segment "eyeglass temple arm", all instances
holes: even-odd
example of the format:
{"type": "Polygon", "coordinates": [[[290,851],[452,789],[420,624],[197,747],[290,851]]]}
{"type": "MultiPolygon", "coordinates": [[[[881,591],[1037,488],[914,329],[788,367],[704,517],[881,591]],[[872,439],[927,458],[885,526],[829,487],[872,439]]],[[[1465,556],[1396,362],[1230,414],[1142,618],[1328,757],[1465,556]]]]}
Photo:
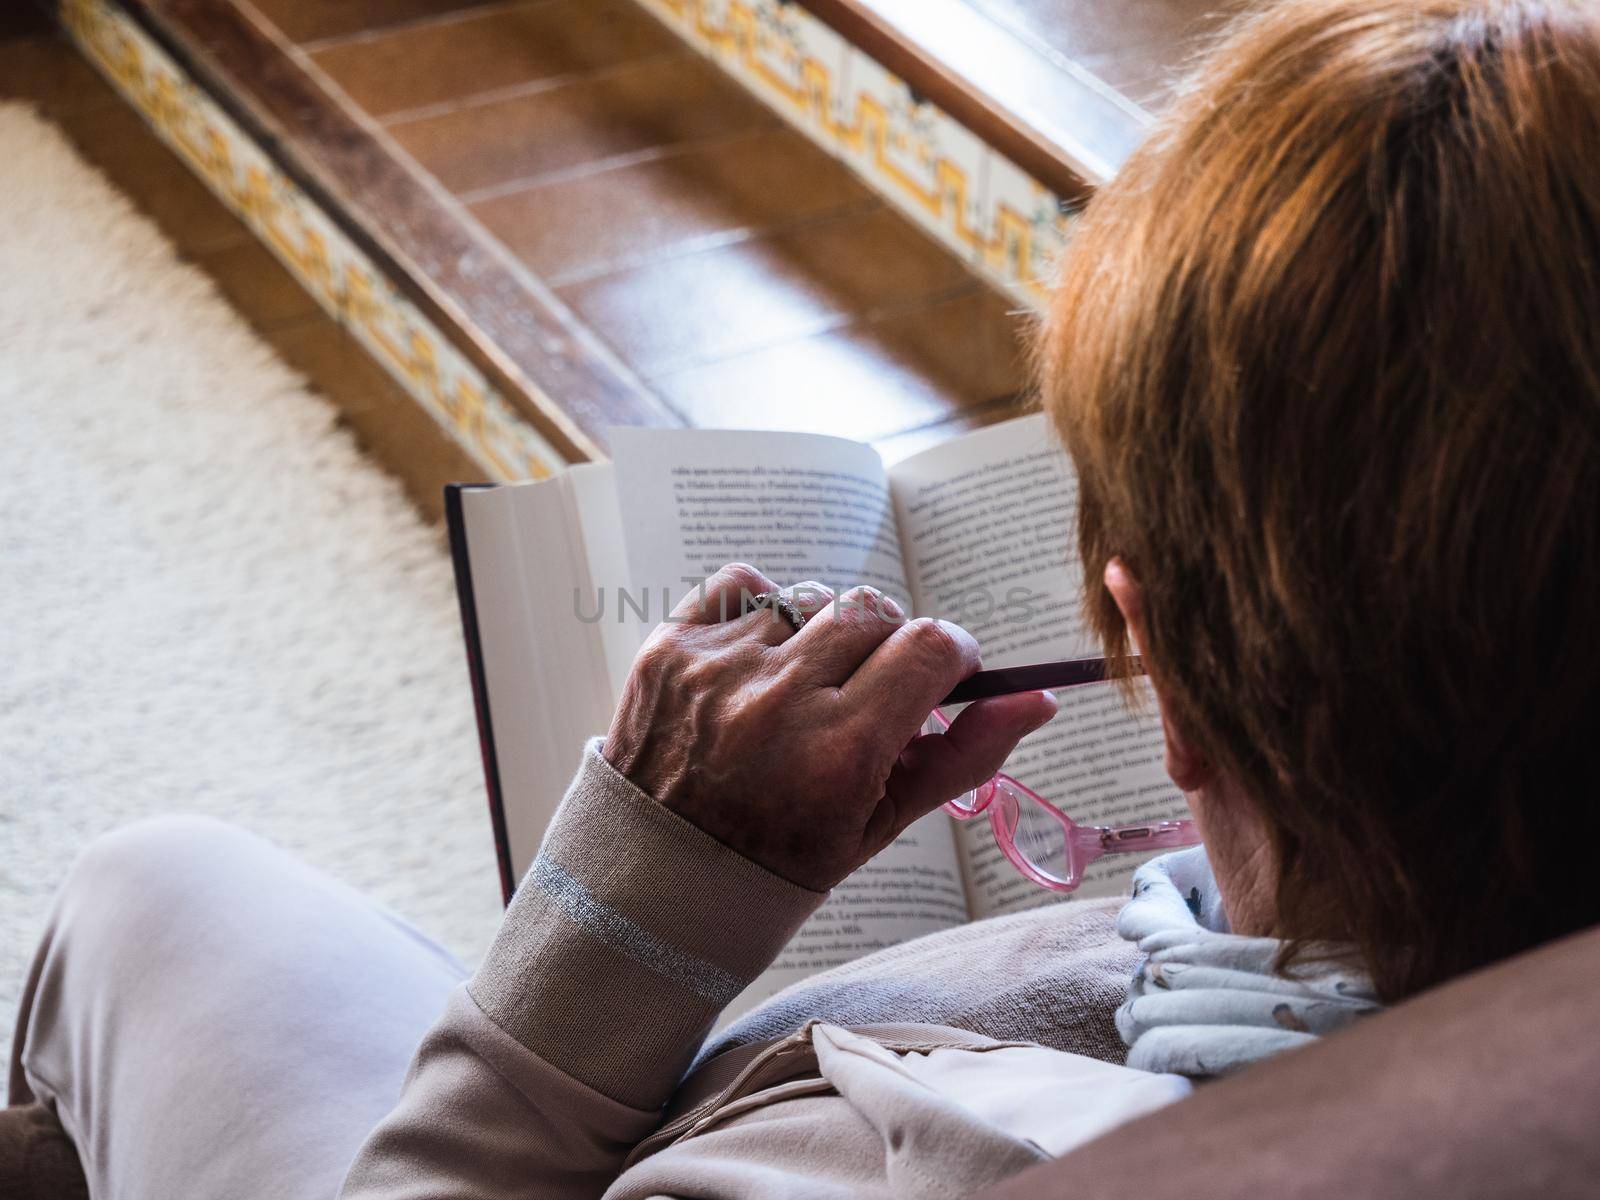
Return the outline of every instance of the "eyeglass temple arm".
{"type": "Polygon", "coordinates": [[[1105,852],[1135,852],[1158,849],[1174,849],[1196,844],[1201,840],[1199,830],[1195,822],[1189,819],[1178,819],[1094,828],[1100,847],[1105,852]]]}
{"type": "MultiPolygon", "coordinates": [[[[1107,660],[1103,658],[1086,658],[977,672],[961,682],[941,701],[941,705],[957,704],[995,696],[1102,682],[1108,678],[1107,660]]],[[[1134,674],[1143,674],[1142,660],[1137,656],[1128,656],[1127,663],[1134,674]]]]}

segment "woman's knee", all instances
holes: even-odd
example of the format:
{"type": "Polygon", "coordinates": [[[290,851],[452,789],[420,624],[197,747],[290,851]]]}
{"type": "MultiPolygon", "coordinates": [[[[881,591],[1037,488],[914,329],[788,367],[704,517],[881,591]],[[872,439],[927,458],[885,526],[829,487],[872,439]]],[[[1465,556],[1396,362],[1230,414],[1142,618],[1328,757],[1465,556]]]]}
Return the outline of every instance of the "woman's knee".
{"type": "Polygon", "coordinates": [[[253,834],[214,818],[186,815],[146,818],[96,837],[78,856],[61,890],[63,915],[111,919],[124,926],[150,918],[169,919],[191,901],[210,902],[219,885],[231,877],[237,879],[242,867],[276,851],[253,834]]]}
{"type": "Polygon", "coordinates": [[[128,1027],[123,1020],[134,1015],[147,1034],[185,998],[197,995],[230,946],[248,929],[253,898],[276,881],[272,866],[288,857],[253,835],[214,819],[185,816],[143,820],[98,837],[81,852],[63,884],[37,950],[23,995],[23,1032],[17,1047],[41,1077],[58,1078],[69,1071],[83,1036],[95,1042],[99,1030],[128,1027]]]}

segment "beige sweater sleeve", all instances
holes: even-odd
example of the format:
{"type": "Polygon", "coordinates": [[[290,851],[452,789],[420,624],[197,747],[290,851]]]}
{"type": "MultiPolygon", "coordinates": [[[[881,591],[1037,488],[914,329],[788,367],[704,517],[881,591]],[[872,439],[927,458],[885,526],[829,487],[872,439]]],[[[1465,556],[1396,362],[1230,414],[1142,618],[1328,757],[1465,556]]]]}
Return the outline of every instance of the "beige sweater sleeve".
{"type": "Polygon", "coordinates": [[[647,1135],[718,1013],[764,969],[825,897],[789,883],[731,850],[655,803],[606,763],[595,738],[479,972],[460,990],[416,1054],[397,1106],[362,1146],[341,1193],[345,1200],[504,1200],[509,1197],[589,1197],[601,1195],[634,1144],[647,1135]]]}

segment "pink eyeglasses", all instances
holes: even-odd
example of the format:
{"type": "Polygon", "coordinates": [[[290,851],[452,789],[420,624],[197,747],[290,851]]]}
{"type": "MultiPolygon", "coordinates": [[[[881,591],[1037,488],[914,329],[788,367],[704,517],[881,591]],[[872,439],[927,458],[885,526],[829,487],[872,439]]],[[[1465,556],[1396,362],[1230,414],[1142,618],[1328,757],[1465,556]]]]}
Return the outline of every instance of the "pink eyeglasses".
{"type": "MultiPolygon", "coordinates": [[[[987,811],[997,845],[1020,873],[1042,887],[1059,892],[1072,892],[1080,886],[1087,868],[1104,855],[1186,847],[1201,841],[1193,820],[1165,820],[1117,826],[1082,827],[1048,801],[1006,773],[997,773],[991,780],[945,804],[944,811],[957,820],[970,820],[987,811]]],[[[1070,687],[1102,682],[1106,679],[1105,659],[1089,659],[1048,665],[1056,670],[1049,687],[1070,687]]],[[[929,720],[939,730],[948,729],[952,720],[936,707],[929,720]]],[[[1031,690],[1042,684],[1034,683],[1008,690],[1031,690]]]]}

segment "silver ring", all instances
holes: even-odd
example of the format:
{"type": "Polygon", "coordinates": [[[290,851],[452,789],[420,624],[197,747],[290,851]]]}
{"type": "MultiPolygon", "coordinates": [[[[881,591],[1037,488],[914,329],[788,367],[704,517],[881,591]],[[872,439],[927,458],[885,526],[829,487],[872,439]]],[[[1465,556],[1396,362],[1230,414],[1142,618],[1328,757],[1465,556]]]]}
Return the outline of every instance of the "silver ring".
{"type": "Polygon", "coordinates": [[[806,618],[804,613],[792,600],[778,592],[763,592],[751,598],[746,612],[761,609],[769,609],[776,612],[796,633],[804,627],[806,618]]]}

